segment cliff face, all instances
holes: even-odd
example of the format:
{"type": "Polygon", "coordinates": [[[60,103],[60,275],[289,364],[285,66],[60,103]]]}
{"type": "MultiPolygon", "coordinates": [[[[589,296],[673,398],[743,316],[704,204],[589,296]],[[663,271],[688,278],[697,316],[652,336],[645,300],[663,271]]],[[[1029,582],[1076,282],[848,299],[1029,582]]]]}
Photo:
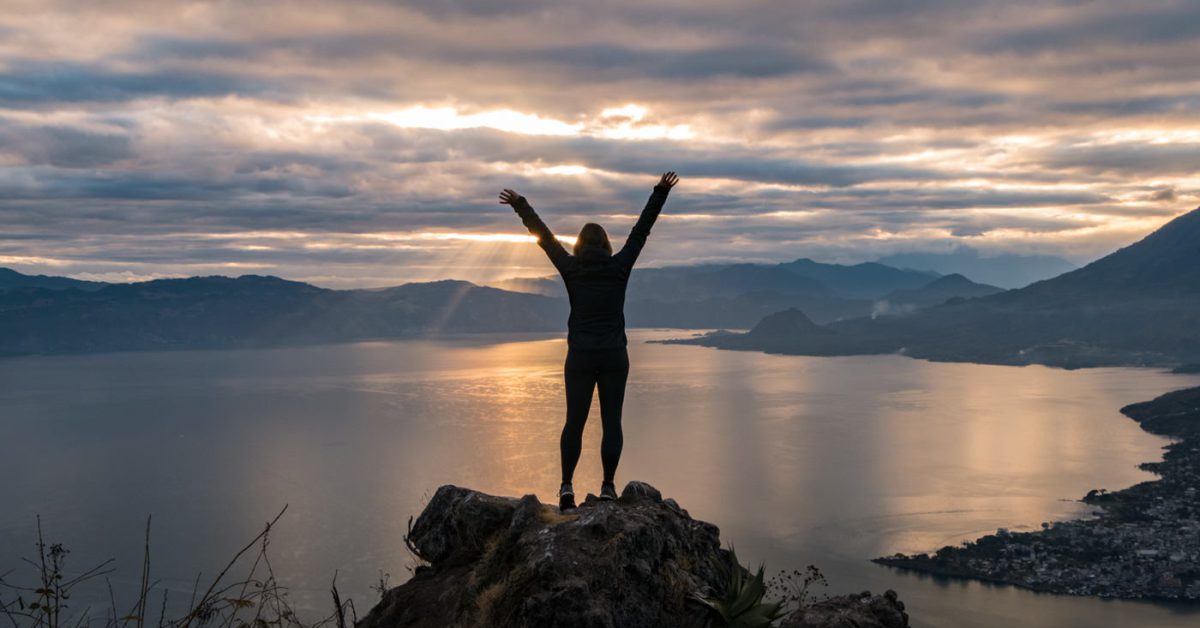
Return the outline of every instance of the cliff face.
{"type": "MultiPolygon", "coordinates": [[[[456,486],[441,486],[413,526],[407,540],[415,553],[430,564],[417,568],[410,581],[389,591],[356,628],[479,626],[567,626],[583,628],[623,628],[714,625],[709,609],[697,597],[721,593],[725,585],[714,566],[714,560],[728,560],[714,525],[691,518],[685,510],[644,482],[630,482],[618,500],[604,503],[589,495],[577,510],[562,514],[531,495],[518,499],[492,496],[456,486]]],[[[888,596],[859,595],[829,600],[786,619],[782,626],[847,626],[901,628],[908,626],[902,605],[890,591],[888,596]]]]}

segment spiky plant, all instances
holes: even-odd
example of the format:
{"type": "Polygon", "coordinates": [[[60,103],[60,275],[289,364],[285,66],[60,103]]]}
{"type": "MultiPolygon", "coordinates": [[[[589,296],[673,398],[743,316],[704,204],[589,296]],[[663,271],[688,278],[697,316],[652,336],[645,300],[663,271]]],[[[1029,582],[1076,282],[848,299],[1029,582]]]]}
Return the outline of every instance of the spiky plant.
{"type": "Polygon", "coordinates": [[[769,628],[786,615],[782,602],[763,600],[766,590],[764,579],[764,569],[761,564],[753,577],[741,565],[731,545],[725,560],[713,558],[713,567],[725,586],[720,595],[710,596],[696,595],[697,599],[708,607],[710,625],[734,628],[769,628]]]}

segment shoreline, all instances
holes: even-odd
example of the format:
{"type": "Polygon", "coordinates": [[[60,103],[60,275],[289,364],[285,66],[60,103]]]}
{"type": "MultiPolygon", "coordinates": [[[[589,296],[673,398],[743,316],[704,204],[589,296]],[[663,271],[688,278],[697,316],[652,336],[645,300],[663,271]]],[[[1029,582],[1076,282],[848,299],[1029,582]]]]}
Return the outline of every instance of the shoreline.
{"type": "Polygon", "coordinates": [[[758,352],[767,354],[809,357],[845,357],[894,355],[937,363],[976,364],[999,366],[1042,366],[1067,370],[1076,370],[1098,368],[1146,368],[1163,369],[1180,374],[1200,373],[1200,366],[1192,364],[1181,365],[1179,359],[1171,356],[1149,353],[1083,351],[1051,352],[1047,346],[1028,353],[1001,356],[976,353],[956,353],[913,351],[905,347],[883,347],[799,346],[795,343],[771,341],[761,342],[749,337],[752,333],[720,329],[704,334],[650,341],[661,344],[701,346],[718,350],[758,352]]]}
{"type": "Polygon", "coordinates": [[[1200,430],[1200,386],[1167,393],[1155,399],[1126,406],[1120,410],[1149,433],[1171,438],[1161,461],[1142,463],[1139,467],[1160,477],[1114,492],[1094,488],[1080,501],[1098,507],[1095,518],[1043,523],[1041,532],[1009,532],[1006,528],[956,547],[946,546],[931,554],[897,555],[872,559],[875,563],[934,576],[1005,584],[1038,592],[1130,600],[1200,603],[1200,430]]]}

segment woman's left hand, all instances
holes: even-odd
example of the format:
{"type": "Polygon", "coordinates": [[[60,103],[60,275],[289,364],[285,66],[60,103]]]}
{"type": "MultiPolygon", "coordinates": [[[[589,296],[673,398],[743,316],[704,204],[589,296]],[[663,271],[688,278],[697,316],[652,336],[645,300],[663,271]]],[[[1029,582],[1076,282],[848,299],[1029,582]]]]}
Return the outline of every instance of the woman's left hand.
{"type": "Polygon", "coordinates": [[[500,204],[504,204],[514,206],[522,196],[512,189],[504,189],[499,196],[500,200],[500,204]]]}
{"type": "Polygon", "coordinates": [[[674,171],[669,171],[662,175],[659,182],[656,187],[662,187],[669,189],[676,185],[679,179],[678,178],[674,171]]]}

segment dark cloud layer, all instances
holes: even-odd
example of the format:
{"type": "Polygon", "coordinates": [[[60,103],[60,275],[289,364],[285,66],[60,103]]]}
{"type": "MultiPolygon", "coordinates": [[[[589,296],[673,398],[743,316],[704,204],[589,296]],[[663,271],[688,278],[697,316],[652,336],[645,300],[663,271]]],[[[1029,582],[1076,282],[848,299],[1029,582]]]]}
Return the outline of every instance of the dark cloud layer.
{"type": "Polygon", "coordinates": [[[6,152],[32,165],[46,165],[64,168],[92,168],[104,166],[133,156],[130,138],[122,134],[91,132],[75,128],[58,126],[20,126],[0,124],[0,151],[6,152]]]}
{"type": "MultiPolygon", "coordinates": [[[[0,103],[7,107],[36,107],[59,106],[81,103],[121,103],[141,98],[161,98],[174,99],[212,97],[231,95],[258,96],[269,91],[269,78],[265,84],[262,76],[251,79],[208,72],[141,71],[133,72],[116,71],[102,66],[76,63],[60,63],[21,59],[10,61],[17,68],[0,76],[0,103]]],[[[288,94],[283,89],[274,94],[278,96],[288,94]]]]}

